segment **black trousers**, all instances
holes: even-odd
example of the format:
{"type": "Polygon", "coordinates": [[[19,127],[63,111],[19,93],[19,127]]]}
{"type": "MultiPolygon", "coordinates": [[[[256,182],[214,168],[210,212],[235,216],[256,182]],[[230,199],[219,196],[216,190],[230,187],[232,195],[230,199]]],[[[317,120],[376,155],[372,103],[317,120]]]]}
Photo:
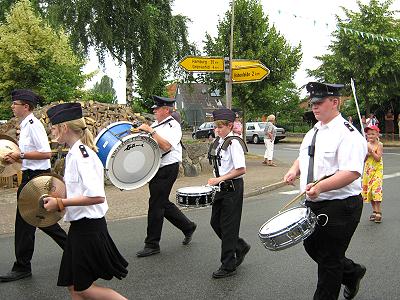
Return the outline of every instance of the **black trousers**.
{"type": "Polygon", "coordinates": [[[306,251],[309,255],[318,265],[318,281],[313,300],[321,299],[325,300],[338,299],[340,289],[342,284],[346,285],[353,282],[360,270],[360,266],[344,255],[347,249],[360,220],[363,204],[362,197],[358,195],[344,199],[316,202],[306,201],[306,205],[318,216],[320,214],[325,214],[329,217],[326,226],[321,226],[317,225],[314,232],[304,242],[304,246],[306,251]]]}
{"type": "MultiPolygon", "coordinates": [[[[15,228],[15,252],[16,260],[14,263],[12,270],[15,271],[31,271],[31,260],[33,255],[34,249],[36,227],[33,226],[26,222],[21,216],[17,205],[15,228]]],[[[38,227],[48,235],[63,249],[66,243],[67,236],[66,232],[62,229],[58,223],[55,224],[47,227],[38,227]]],[[[17,200],[18,202],[19,195],[23,187],[34,177],[40,174],[50,172],[50,170],[24,170],[22,174],[22,181],[17,192],[17,200]]]]}
{"type": "Polygon", "coordinates": [[[244,251],[242,250],[248,245],[243,239],[239,237],[239,233],[243,202],[243,193],[244,187],[243,178],[233,180],[235,188],[235,191],[227,192],[217,192],[212,205],[212,213],[210,223],[214,231],[221,240],[221,261],[222,265],[221,268],[230,271],[236,269],[236,253],[244,251]]]}
{"type": "Polygon", "coordinates": [[[145,242],[146,247],[153,248],[159,248],[164,217],[176,227],[180,229],[184,234],[188,233],[193,229],[194,223],[187,218],[176,205],[169,200],[169,196],[173,185],[177,178],[179,170],[179,163],[174,163],[160,168],[149,184],[149,189],[150,193],[148,215],[147,235],[145,242]]]}

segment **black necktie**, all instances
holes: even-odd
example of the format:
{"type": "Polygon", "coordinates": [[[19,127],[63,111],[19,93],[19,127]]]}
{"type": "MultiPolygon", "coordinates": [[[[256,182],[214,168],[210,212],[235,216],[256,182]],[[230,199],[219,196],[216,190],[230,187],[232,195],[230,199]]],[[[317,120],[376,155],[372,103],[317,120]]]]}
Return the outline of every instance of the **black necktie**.
{"type": "Polygon", "coordinates": [[[318,130],[319,129],[315,129],[315,131],[311,144],[308,148],[309,162],[307,179],[307,183],[310,183],[314,181],[314,164],[315,146],[316,137],[318,130]]]}

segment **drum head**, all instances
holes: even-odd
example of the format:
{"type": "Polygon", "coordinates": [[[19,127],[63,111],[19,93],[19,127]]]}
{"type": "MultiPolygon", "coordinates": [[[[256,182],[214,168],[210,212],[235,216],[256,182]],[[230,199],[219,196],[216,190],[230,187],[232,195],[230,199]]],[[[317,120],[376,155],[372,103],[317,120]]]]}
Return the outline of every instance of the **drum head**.
{"type": "Polygon", "coordinates": [[[144,185],[154,177],[159,168],[161,160],[161,155],[159,147],[156,141],[146,135],[137,134],[133,134],[122,138],[122,141],[117,142],[111,150],[106,162],[106,174],[112,183],[117,187],[124,190],[129,190],[138,188],[144,185]]]}
{"type": "Polygon", "coordinates": [[[295,207],[282,212],[269,220],[262,226],[260,230],[260,234],[269,235],[277,232],[288,227],[289,226],[298,222],[298,221],[307,217],[308,208],[304,207],[295,207]]]}
{"type": "Polygon", "coordinates": [[[211,187],[203,186],[190,186],[192,187],[187,187],[179,188],[177,191],[178,194],[193,195],[197,195],[202,194],[200,195],[212,193],[212,191],[213,191],[211,187]]]}

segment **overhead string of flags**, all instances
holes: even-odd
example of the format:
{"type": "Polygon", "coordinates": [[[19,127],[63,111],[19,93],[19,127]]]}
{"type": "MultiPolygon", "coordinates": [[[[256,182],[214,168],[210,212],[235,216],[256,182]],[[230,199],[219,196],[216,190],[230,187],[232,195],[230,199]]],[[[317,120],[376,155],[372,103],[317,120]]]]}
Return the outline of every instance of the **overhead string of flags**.
{"type": "Polygon", "coordinates": [[[314,27],[322,25],[327,29],[333,30],[335,28],[342,31],[346,34],[356,35],[364,39],[370,39],[374,41],[394,43],[400,43],[400,39],[391,37],[384,35],[367,32],[365,32],[358,30],[342,26],[336,25],[332,26],[331,22],[321,21],[313,18],[307,17],[294,13],[289,12],[285,12],[281,10],[276,11],[279,15],[284,14],[291,17],[295,19],[301,19],[311,21],[314,27]]]}

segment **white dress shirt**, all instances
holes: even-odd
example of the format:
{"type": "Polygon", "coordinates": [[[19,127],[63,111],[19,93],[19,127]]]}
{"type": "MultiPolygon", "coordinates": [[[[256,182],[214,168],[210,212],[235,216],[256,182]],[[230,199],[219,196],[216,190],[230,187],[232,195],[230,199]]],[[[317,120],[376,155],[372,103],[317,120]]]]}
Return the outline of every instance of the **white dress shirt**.
{"type": "Polygon", "coordinates": [[[313,200],[314,201],[341,199],[360,194],[361,190],[361,176],[363,173],[364,162],[367,152],[367,144],[365,139],[355,127],[349,124],[340,114],[327,124],[323,125],[319,121],[305,136],[300,147],[299,159],[300,173],[300,189],[304,192],[307,182],[307,178],[309,161],[308,148],[311,144],[312,139],[316,128],[318,131],[316,137],[314,163],[314,181],[326,175],[331,175],[338,171],[354,171],[360,174],[360,177],[348,185],[339,189],[321,193],[318,198],[313,200]]]}
{"type": "MultiPolygon", "coordinates": [[[[31,113],[31,114],[24,118],[20,124],[20,130],[19,142],[18,142],[20,150],[23,153],[35,151],[46,153],[51,152],[47,134],[42,123],[31,113]]],[[[45,170],[50,169],[51,165],[50,163],[50,159],[34,160],[26,159],[22,159],[22,170],[45,170]]]]}
{"type": "MultiPolygon", "coordinates": [[[[102,163],[95,152],[78,140],[70,149],[65,160],[65,170],[64,177],[67,193],[67,198],[72,198],[77,196],[100,197],[105,197],[104,182],[104,171],[102,163]],[[80,148],[78,148],[82,145],[89,156],[85,158],[80,148]]],[[[84,218],[94,219],[101,218],[105,215],[108,209],[107,201],[102,202],[104,203],[85,206],[69,206],[65,208],[66,212],[64,218],[65,221],[72,221],[84,218]]]]}
{"type": "MultiPolygon", "coordinates": [[[[171,144],[171,148],[169,153],[162,157],[161,161],[160,166],[161,167],[182,161],[182,148],[181,144],[182,132],[180,124],[176,120],[171,117],[167,117],[172,120],[168,122],[155,128],[156,131],[159,136],[166,140],[171,144]]],[[[150,127],[155,127],[160,123],[156,120],[150,127]]],[[[166,152],[161,149],[160,148],[162,156],[166,152]]],[[[165,120],[162,121],[161,123],[165,120]]]]}

